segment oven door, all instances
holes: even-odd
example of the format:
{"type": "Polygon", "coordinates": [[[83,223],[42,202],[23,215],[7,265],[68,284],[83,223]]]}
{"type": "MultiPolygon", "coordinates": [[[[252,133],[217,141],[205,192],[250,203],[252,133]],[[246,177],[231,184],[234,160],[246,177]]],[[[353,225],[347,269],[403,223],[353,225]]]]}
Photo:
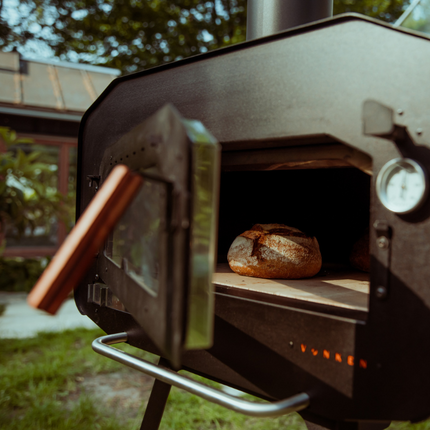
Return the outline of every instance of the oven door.
{"type": "Polygon", "coordinates": [[[102,283],[122,304],[144,330],[165,357],[177,368],[180,364],[180,356],[184,350],[208,348],[212,343],[213,319],[213,293],[212,279],[216,256],[216,234],[218,203],[220,145],[199,121],[184,120],[172,105],[167,105],[105,150],[100,169],[101,183],[116,165],[122,163],[143,176],[144,182],[136,197],[114,229],[99,255],[97,263],[98,282],[102,283]]]}

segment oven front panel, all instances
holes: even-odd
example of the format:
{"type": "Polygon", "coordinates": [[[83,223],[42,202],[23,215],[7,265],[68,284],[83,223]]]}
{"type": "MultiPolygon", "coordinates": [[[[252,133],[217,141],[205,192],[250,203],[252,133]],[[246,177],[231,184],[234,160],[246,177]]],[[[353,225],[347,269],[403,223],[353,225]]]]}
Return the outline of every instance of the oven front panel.
{"type": "MultiPolygon", "coordinates": [[[[303,149],[308,150],[310,167],[341,169],[351,165],[374,175],[366,187],[366,214],[357,218],[360,226],[368,225],[372,258],[367,310],[352,315],[300,302],[295,308],[294,301],[267,300],[223,287],[216,298],[214,344],[212,350],[186,353],[182,360],[186,368],[267,398],[282,398],[305,390],[312,396],[310,412],[329,419],[416,420],[430,416],[428,388],[430,381],[428,363],[430,359],[430,287],[430,199],[415,214],[403,216],[394,214],[382,205],[375,192],[376,177],[385,163],[400,156],[418,160],[430,172],[430,101],[429,95],[430,43],[427,37],[392,28],[379,22],[354,16],[343,16],[115,80],[84,117],[80,130],[79,153],[78,215],[85,209],[94,194],[94,188],[87,188],[86,176],[98,174],[104,151],[167,102],[173,103],[184,116],[202,121],[221,143],[226,157],[225,171],[236,175],[238,170],[257,170],[265,169],[273,160],[259,167],[258,151],[264,154],[269,149],[293,152],[282,155],[285,168],[299,168],[306,161],[303,149]],[[411,142],[395,142],[391,139],[363,134],[362,108],[369,98],[390,107],[396,124],[407,129],[412,137],[411,142]],[[326,155],[334,151],[337,155],[333,158],[326,155]],[[251,352],[258,351],[258,361],[251,352]]],[[[158,351],[128,314],[87,302],[87,284],[94,282],[95,266],[76,292],[78,308],[108,332],[128,330],[131,344],[154,351],[158,351]]],[[[339,231],[349,233],[341,197],[330,196],[333,217],[343,214],[339,231]]],[[[324,231],[320,228],[326,255],[337,258],[324,231]]],[[[228,246],[226,238],[220,237],[220,255],[228,246]]],[[[252,204],[244,201],[251,223],[252,204]]],[[[286,188],[276,183],[281,194],[286,188]]],[[[277,158],[280,153],[266,155],[277,158]]],[[[225,227],[234,236],[233,228],[225,227]]]]}

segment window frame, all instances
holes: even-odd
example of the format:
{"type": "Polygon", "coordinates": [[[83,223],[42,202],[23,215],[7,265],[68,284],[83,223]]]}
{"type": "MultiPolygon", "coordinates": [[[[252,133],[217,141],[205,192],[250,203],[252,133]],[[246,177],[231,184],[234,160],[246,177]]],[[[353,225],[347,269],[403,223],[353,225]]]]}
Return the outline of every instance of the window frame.
{"type": "MultiPolygon", "coordinates": [[[[32,139],[34,144],[49,146],[55,146],[59,147],[58,174],[58,190],[62,195],[67,195],[68,191],[69,166],[70,158],[70,148],[78,148],[78,139],[71,137],[39,135],[24,133],[18,133],[18,138],[28,138],[32,139]]],[[[25,258],[51,256],[55,254],[67,236],[67,232],[65,224],[59,219],[57,233],[57,245],[53,246],[6,246],[1,257],[21,257],[25,258]]]]}

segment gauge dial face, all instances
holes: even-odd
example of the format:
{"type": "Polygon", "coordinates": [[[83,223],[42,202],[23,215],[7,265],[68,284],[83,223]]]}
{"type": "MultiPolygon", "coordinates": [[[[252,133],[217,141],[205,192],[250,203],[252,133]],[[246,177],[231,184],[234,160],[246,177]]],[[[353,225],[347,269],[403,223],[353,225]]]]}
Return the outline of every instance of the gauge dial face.
{"type": "Polygon", "coordinates": [[[400,214],[404,214],[412,212],[420,207],[427,196],[428,190],[428,183],[427,176],[423,168],[415,160],[397,158],[385,164],[378,175],[376,187],[378,196],[383,205],[391,211],[400,214]]]}

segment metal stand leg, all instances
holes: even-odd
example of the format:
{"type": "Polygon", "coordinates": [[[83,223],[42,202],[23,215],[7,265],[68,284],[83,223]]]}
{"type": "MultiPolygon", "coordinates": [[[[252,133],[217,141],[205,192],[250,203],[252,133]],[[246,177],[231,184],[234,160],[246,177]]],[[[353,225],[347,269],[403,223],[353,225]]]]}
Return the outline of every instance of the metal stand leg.
{"type": "MultiPolygon", "coordinates": [[[[158,430],[169,394],[170,393],[171,385],[167,384],[156,379],[153,386],[146,410],[144,416],[140,430],[158,430]]],[[[165,367],[169,367],[168,362],[161,357],[158,364],[165,367]]]]}

